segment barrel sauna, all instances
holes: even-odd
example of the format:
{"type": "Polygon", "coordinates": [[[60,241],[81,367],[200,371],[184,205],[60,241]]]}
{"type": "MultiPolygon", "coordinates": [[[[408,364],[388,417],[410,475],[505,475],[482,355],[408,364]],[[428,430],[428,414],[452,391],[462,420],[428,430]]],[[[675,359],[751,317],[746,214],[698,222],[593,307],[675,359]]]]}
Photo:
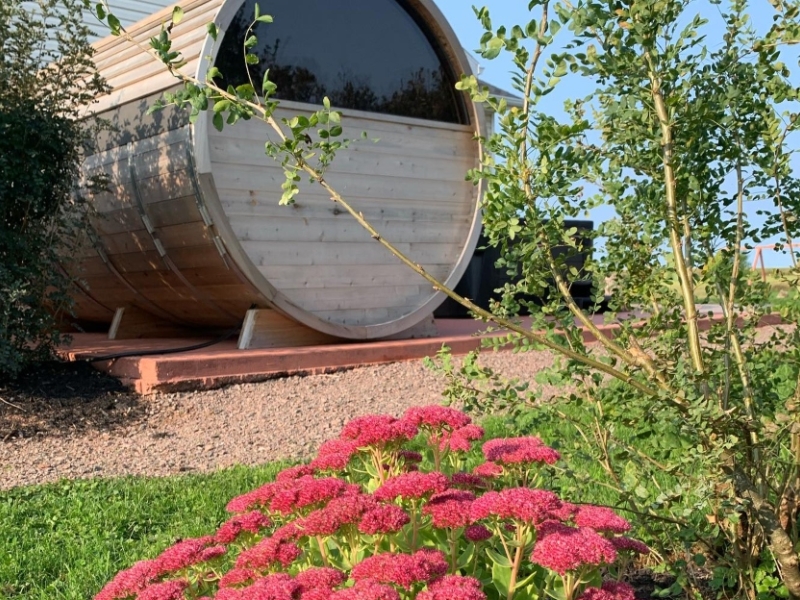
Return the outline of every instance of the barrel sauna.
{"type": "MultiPolygon", "coordinates": [[[[87,248],[65,266],[81,278],[75,297],[79,319],[109,322],[116,309],[130,305],[167,322],[197,328],[235,328],[251,307],[270,309],[314,331],[338,338],[366,340],[398,335],[430,316],[445,297],[383,248],[317,185],[303,180],[294,206],[279,206],[283,169],[264,153],[264,140],[276,137],[266,124],[252,120],[215,130],[209,110],[191,123],[188,112],[169,109],[147,115],[148,107],[165,91],[176,90],[179,84],[159,63],[123,38],[109,37],[96,43],[96,64],[112,90],[94,106],[97,115],[111,122],[113,130],[98,134],[97,151],[85,160],[84,177],[104,174],[109,180],[104,192],[90,195],[94,210],[87,248]]],[[[388,239],[441,280],[453,286],[461,278],[474,251],[479,232],[479,187],[465,180],[466,171],[479,165],[480,149],[475,135],[482,130],[483,112],[453,86],[461,74],[471,72],[467,58],[449,25],[431,0],[261,0],[261,12],[274,16],[274,23],[257,25],[258,45],[251,49],[261,60],[251,67],[254,81],[260,82],[266,68],[278,88],[277,120],[316,111],[325,95],[341,113],[345,138],[367,137],[339,154],[325,178],[388,239]]],[[[173,46],[188,61],[182,70],[202,81],[211,65],[219,67],[226,85],[247,82],[241,46],[255,10],[255,0],[183,0],[184,18],[173,30],[173,46]],[[206,32],[211,21],[221,30],[215,41],[206,32]]],[[[144,46],[170,18],[171,6],[127,29],[144,46]]]]}

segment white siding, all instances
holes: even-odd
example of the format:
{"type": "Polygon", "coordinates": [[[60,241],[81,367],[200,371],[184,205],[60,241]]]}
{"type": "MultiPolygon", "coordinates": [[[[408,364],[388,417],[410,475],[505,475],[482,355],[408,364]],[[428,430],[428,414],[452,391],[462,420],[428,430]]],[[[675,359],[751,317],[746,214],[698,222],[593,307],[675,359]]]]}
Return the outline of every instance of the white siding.
{"type": "MultiPolygon", "coordinates": [[[[119,18],[123,27],[127,27],[149,16],[165,7],[175,4],[174,0],[110,0],[109,5],[113,14],[119,18]]],[[[95,41],[107,36],[108,32],[107,27],[100,23],[91,11],[85,11],[84,23],[89,26],[96,35],[89,40],[95,41]]]]}

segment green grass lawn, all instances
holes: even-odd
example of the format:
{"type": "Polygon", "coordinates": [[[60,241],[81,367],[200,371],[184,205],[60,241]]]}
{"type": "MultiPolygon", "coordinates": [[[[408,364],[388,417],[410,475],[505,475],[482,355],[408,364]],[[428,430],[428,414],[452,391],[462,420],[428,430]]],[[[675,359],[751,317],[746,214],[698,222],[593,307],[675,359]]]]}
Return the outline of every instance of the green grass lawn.
{"type": "Polygon", "coordinates": [[[194,537],[211,533],[226,518],[224,507],[229,499],[272,479],[286,465],[277,463],[258,467],[239,467],[210,474],[161,478],[128,478],[101,480],[67,481],[49,485],[19,488],[0,493],[0,597],[4,600],[83,600],[91,598],[116,572],[138,560],[152,557],[180,538],[194,537]]]}

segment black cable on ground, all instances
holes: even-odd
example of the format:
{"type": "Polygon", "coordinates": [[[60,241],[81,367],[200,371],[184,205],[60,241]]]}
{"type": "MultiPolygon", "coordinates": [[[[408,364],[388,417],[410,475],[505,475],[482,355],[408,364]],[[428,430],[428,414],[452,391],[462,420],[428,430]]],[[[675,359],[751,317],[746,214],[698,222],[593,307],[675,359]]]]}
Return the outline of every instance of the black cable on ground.
{"type": "Polygon", "coordinates": [[[153,350],[133,351],[112,354],[91,358],[79,359],[79,362],[86,362],[90,363],[129,357],[151,356],[181,353],[201,349],[224,342],[231,337],[239,332],[240,328],[237,326],[218,337],[212,340],[189,346],[173,348],[153,350]]]}

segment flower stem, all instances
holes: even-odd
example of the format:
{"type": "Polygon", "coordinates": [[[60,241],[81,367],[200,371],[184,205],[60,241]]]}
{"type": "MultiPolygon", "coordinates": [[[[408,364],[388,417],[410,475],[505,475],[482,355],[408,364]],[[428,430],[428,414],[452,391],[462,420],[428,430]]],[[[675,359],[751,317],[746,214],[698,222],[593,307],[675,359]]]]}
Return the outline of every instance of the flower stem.
{"type": "Polygon", "coordinates": [[[320,536],[316,536],[316,538],[319,548],[324,566],[329,567],[329,562],[323,541],[320,536]]]}
{"type": "Polygon", "coordinates": [[[509,582],[507,600],[513,600],[515,588],[524,549],[524,527],[518,527],[517,532],[517,546],[513,563],[512,564],[512,569],[509,582]]]}

